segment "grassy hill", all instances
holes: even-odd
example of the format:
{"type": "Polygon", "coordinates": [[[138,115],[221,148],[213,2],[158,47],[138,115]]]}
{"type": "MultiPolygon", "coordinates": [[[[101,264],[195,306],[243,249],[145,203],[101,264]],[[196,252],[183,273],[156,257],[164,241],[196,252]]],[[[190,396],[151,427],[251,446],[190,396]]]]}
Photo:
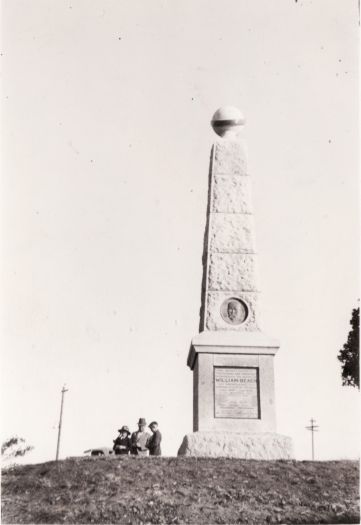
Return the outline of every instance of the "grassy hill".
{"type": "Polygon", "coordinates": [[[266,461],[196,458],[154,458],[120,457],[97,458],[85,457],[32,465],[19,466],[3,472],[2,483],[2,523],[167,523],[171,524],[184,523],[210,524],[217,523],[246,523],[253,524],[276,523],[359,523],[358,491],[359,481],[358,463],[350,461],[310,462],[282,461],[266,461]]]}

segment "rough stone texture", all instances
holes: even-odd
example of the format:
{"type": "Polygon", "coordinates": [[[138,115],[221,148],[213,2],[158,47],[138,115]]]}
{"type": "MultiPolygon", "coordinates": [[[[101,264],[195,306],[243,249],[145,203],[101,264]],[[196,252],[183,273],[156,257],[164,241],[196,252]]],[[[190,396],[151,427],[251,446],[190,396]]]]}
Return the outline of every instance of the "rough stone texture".
{"type": "Polygon", "coordinates": [[[227,323],[221,316],[220,305],[226,298],[223,294],[221,302],[211,293],[228,292],[236,298],[247,292],[258,293],[255,257],[254,228],[252,210],[251,185],[251,178],[247,172],[247,166],[245,148],[244,144],[237,139],[220,139],[214,144],[212,156],[209,193],[209,211],[203,256],[204,266],[200,330],[258,330],[256,318],[255,297],[251,296],[249,305],[250,315],[246,322],[239,325],[227,323]]]}
{"type": "Polygon", "coordinates": [[[257,292],[242,292],[238,291],[232,295],[245,302],[248,307],[248,318],[242,323],[238,325],[230,324],[223,320],[220,312],[223,301],[230,297],[230,292],[208,291],[206,299],[206,311],[205,328],[208,330],[225,330],[248,331],[255,331],[260,330],[257,321],[258,317],[257,313],[258,307],[257,309],[258,296],[257,292]]]}
{"type": "Polygon", "coordinates": [[[228,140],[218,140],[214,146],[214,155],[213,174],[216,175],[222,174],[231,175],[247,175],[246,153],[244,144],[238,141],[228,140]]]}
{"type": "Polygon", "coordinates": [[[210,228],[210,251],[213,252],[236,253],[254,253],[253,230],[253,220],[252,215],[242,214],[220,214],[212,214],[210,228]]]}
{"type": "Polygon", "coordinates": [[[251,179],[248,175],[247,177],[218,175],[214,177],[213,184],[211,212],[242,213],[252,213],[251,200],[251,179]]]}
{"type": "Polygon", "coordinates": [[[178,456],[211,457],[223,457],[264,460],[293,459],[294,455],[293,453],[292,438],[274,433],[240,433],[218,432],[194,432],[185,436],[181,445],[178,451],[178,456]]]}
{"type": "Polygon", "coordinates": [[[256,262],[255,255],[250,254],[212,253],[210,257],[208,280],[208,290],[213,291],[258,291],[257,283],[256,262]]]}

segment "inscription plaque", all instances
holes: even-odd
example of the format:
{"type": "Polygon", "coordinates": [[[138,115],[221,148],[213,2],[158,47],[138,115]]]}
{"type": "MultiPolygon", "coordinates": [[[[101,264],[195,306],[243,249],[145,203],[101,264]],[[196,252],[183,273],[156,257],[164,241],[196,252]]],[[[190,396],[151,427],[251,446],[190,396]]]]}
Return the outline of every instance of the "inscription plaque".
{"type": "Polygon", "coordinates": [[[256,419],[259,418],[259,401],[258,372],[258,368],[228,367],[214,367],[215,418],[222,418],[256,419]]]}

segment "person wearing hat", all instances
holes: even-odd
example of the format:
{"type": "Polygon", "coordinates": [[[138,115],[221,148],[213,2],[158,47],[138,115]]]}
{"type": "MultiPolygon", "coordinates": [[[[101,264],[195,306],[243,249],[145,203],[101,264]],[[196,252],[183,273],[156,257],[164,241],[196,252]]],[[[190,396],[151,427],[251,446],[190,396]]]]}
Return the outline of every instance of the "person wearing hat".
{"type": "Polygon", "coordinates": [[[115,455],[128,455],[131,447],[131,441],[129,437],[130,433],[129,428],[126,426],[122,426],[122,428],[118,430],[119,434],[119,436],[112,442],[114,443],[113,448],[115,455]]]}
{"type": "Polygon", "coordinates": [[[138,422],[138,431],[133,432],[131,436],[131,454],[135,455],[146,456],[148,455],[147,443],[150,437],[151,437],[149,433],[145,431],[146,425],[146,421],[144,418],[140,418],[138,422]]]}
{"type": "Polygon", "coordinates": [[[148,441],[147,446],[149,450],[150,456],[161,456],[161,450],[160,443],[161,445],[162,436],[159,430],[158,429],[158,422],[154,421],[150,423],[149,427],[152,431],[152,435],[148,441]]]}

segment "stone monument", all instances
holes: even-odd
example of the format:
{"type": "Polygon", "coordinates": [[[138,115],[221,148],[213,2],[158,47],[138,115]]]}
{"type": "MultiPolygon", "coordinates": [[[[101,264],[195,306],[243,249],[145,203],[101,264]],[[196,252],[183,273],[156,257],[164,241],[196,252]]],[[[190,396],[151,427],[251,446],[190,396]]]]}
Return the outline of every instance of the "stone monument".
{"type": "Polygon", "coordinates": [[[290,438],[276,433],[274,382],[274,357],[279,347],[278,342],[262,333],[259,326],[258,300],[259,292],[257,277],[250,175],[247,169],[245,147],[238,134],[245,121],[240,111],[232,106],[219,109],[213,116],[212,127],[219,137],[212,147],[209,180],[207,219],[204,244],[202,293],[200,317],[200,333],[193,338],[189,352],[187,364],[193,372],[193,433],[184,436],[178,455],[249,458],[254,459],[292,459],[292,443],[290,438]]]}

